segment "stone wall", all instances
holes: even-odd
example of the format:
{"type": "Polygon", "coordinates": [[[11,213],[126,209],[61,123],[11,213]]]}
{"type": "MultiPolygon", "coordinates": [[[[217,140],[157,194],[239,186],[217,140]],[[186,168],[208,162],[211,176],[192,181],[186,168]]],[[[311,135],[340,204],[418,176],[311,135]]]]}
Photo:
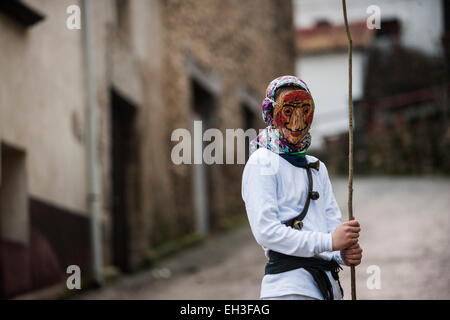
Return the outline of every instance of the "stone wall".
{"type": "MultiPolygon", "coordinates": [[[[161,219],[181,221],[174,226],[169,223],[168,230],[157,229],[153,234],[164,232],[174,235],[178,232],[189,232],[195,230],[192,180],[193,176],[193,165],[174,165],[169,158],[171,148],[176,142],[169,143],[172,131],[177,128],[191,128],[193,116],[193,81],[199,82],[198,72],[206,79],[205,89],[210,91],[215,101],[206,126],[220,129],[225,137],[225,129],[245,128],[240,91],[245,92],[255,100],[254,110],[257,125],[256,129],[263,128],[259,107],[269,82],[278,75],[294,74],[294,51],[291,1],[210,1],[206,0],[194,1],[182,1],[171,0],[163,2],[164,50],[165,50],[163,95],[165,110],[163,133],[164,141],[161,152],[169,164],[171,179],[171,193],[170,198],[174,200],[175,211],[164,210],[165,204],[161,204],[161,219]],[[207,88],[209,82],[212,88],[207,88]]],[[[212,229],[218,229],[230,216],[245,215],[240,190],[243,165],[231,164],[209,165],[210,187],[210,221],[212,229]]],[[[155,241],[166,237],[160,234],[155,241]]]]}
{"type": "MultiPolygon", "coordinates": [[[[97,135],[96,139],[99,173],[104,266],[114,265],[126,271],[138,267],[153,248],[197,231],[193,165],[174,165],[171,160],[171,151],[176,142],[171,141],[171,133],[178,128],[191,129],[194,112],[200,101],[209,117],[205,125],[222,130],[263,126],[259,108],[267,84],[276,76],[294,73],[294,55],[291,1],[257,0],[240,1],[234,0],[131,0],[127,1],[97,0],[92,2],[93,18],[92,43],[97,135]],[[112,121],[116,102],[119,109],[130,110],[127,137],[125,146],[113,138],[114,126],[121,123],[112,121]],[[129,150],[116,158],[125,163],[121,172],[124,185],[115,190],[114,181],[115,164],[113,153],[118,148],[129,150]],[[120,207],[114,206],[121,194],[116,190],[123,191],[120,207]],[[125,254],[117,262],[117,249],[125,254]]],[[[0,295],[9,296],[46,286],[60,280],[68,264],[82,265],[84,275],[88,275],[91,263],[88,198],[87,85],[86,55],[83,30],[70,30],[66,27],[67,7],[74,4],[82,7],[82,1],[37,0],[22,2],[43,14],[44,19],[33,26],[23,27],[6,14],[0,13],[0,150],[12,149],[21,155],[22,165],[21,203],[13,208],[25,208],[12,229],[10,215],[0,213],[0,226],[11,234],[0,239],[0,278],[6,279],[11,287],[0,288],[0,295]],[[29,279],[19,286],[13,277],[15,265],[23,265],[21,273],[29,279]],[[54,270],[55,277],[40,278],[36,263],[43,269],[54,270]],[[34,248],[30,243],[31,238],[40,239],[34,248]],[[6,264],[5,256],[17,256],[6,264]]],[[[219,230],[231,218],[245,215],[240,193],[242,164],[206,165],[209,231],[219,230]]],[[[10,206],[8,201],[2,201],[2,206],[10,206]]]]}

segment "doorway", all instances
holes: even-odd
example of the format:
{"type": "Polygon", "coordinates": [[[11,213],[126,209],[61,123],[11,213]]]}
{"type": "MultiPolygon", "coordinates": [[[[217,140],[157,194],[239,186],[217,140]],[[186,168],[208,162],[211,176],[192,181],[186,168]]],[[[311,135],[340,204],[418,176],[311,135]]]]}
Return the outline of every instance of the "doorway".
{"type": "MultiPolygon", "coordinates": [[[[194,121],[201,121],[201,132],[193,134],[201,139],[200,148],[195,147],[196,142],[194,142],[194,159],[201,159],[201,163],[193,163],[193,194],[195,218],[196,231],[201,234],[209,233],[210,225],[215,223],[210,219],[213,218],[212,209],[212,200],[213,185],[212,181],[211,166],[204,163],[203,156],[203,151],[207,143],[202,139],[204,131],[212,127],[212,116],[215,110],[215,96],[205,88],[196,80],[192,78],[191,82],[192,102],[192,112],[194,121]]],[[[193,132],[196,130],[195,125],[193,132]]]]}
{"type": "Polygon", "coordinates": [[[30,266],[28,250],[29,242],[29,228],[28,199],[26,169],[26,156],[25,152],[12,146],[0,143],[0,243],[0,298],[10,297],[15,294],[27,291],[31,288],[30,266]]]}
{"type": "Polygon", "coordinates": [[[111,89],[111,167],[112,195],[111,199],[112,227],[112,257],[113,265],[117,267],[124,272],[130,271],[130,237],[131,191],[130,193],[133,176],[130,174],[136,149],[134,129],[135,127],[136,107],[116,91],[117,90],[111,89]]]}

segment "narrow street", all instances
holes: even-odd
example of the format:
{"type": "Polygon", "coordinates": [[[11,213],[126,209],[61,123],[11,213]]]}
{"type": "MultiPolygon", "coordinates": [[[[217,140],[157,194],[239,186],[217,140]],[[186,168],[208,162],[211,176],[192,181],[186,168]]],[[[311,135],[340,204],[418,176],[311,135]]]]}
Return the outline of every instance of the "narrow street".
{"type": "MultiPolygon", "coordinates": [[[[393,178],[384,177],[380,178],[356,178],[354,184],[354,212],[356,217],[362,224],[360,243],[364,250],[362,264],[357,267],[357,295],[359,299],[450,299],[450,252],[448,248],[450,237],[448,230],[450,226],[450,180],[427,177],[411,177],[393,178]],[[367,283],[372,274],[366,273],[373,268],[380,270],[381,287],[369,289],[367,283]]],[[[92,299],[258,299],[261,279],[266,261],[262,250],[255,241],[247,224],[222,236],[214,237],[203,245],[184,252],[162,263],[157,269],[124,278],[113,284],[101,289],[84,293],[74,298],[92,299]]],[[[346,220],[347,196],[347,180],[343,178],[332,179],[335,194],[346,220]]],[[[350,272],[347,266],[340,274],[345,293],[345,299],[350,299],[350,272]]]]}

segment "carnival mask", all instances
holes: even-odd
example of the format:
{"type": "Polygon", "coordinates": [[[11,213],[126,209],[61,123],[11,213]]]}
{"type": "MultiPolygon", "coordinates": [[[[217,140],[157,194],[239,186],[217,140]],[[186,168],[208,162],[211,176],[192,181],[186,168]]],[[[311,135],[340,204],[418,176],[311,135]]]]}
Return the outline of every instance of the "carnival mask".
{"type": "Polygon", "coordinates": [[[281,95],[274,106],[273,117],[274,121],[273,122],[274,127],[278,129],[281,135],[290,143],[295,145],[302,141],[302,139],[308,132],[312,124],[314,112],[314,102],[310,94],[303,90],[297,90],[293,91],[289,91],[281,95]]]}

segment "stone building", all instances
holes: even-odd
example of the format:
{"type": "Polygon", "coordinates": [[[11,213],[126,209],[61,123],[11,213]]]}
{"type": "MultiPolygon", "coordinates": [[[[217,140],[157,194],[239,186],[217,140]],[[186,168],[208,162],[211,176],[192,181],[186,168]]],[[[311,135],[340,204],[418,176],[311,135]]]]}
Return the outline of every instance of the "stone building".
{"type": "MultiPolygon", "coordinates": [[[[446,174],[450,173],[449,158],[450,135],[449,126],[449,100],[448,61],[444,55],[430,56],[421,51],[402,45],[400,41],[402,27],[398,20],[382,22],[382,27],[366,50],[366,60],[363,80],[364,85],[361,98],[354,101],[354,151],[355,172],[359,174],[446,174]]],[[[348,132],[325,138],[327,149],[326,159],[331,172],[336,173],[347,173],[348,132]]],[[[442,31],[442,40],[445,40],[446,29],[442,31]]],[[[447,13],[444,20],[448,20],[447,13]]]]}
{"type": "Polygon", "coordinates": [[[158,247],[187,236],[217,231],[234,218],[245,215],[240,195],[240,181],[243,164],[174,164],[171,160],[172,149],[178,142],[171,139],[174,129],[188,128],[194,140],[193,119],[202,120],[202,130],[215,127],[225,134],[226,129],[262,128],[259,106],[268,82],[278,75],[294,73],[294,51],[291,1],[269,0],[238,1],[234,0],[95,0],[24,0],[4,2],[0,6],[0,163],[0,297],[12,297],[56,284],[65,284],[67,266],[80,266],[83,284],[93,277],[99,283],[111,266],[125,272],[139,268],[158,247]],[[81,29],[75,28],[78,17],[81,29]]]}
{"type": "Polygon", "coordinates": [[[394,43],[391,48],[381,50],[377,47],[371,48],[368,57],[366,82],[363,99],[355,102],[355,135],[356,165],[360,173],[417,174],[448,174],[450,170],[450,152],[449,112],[450,108],[449,97],[450,87],[446,77],[447,62],[440,57],[430,57],[416,51],[399,46],[394,43]]]}

